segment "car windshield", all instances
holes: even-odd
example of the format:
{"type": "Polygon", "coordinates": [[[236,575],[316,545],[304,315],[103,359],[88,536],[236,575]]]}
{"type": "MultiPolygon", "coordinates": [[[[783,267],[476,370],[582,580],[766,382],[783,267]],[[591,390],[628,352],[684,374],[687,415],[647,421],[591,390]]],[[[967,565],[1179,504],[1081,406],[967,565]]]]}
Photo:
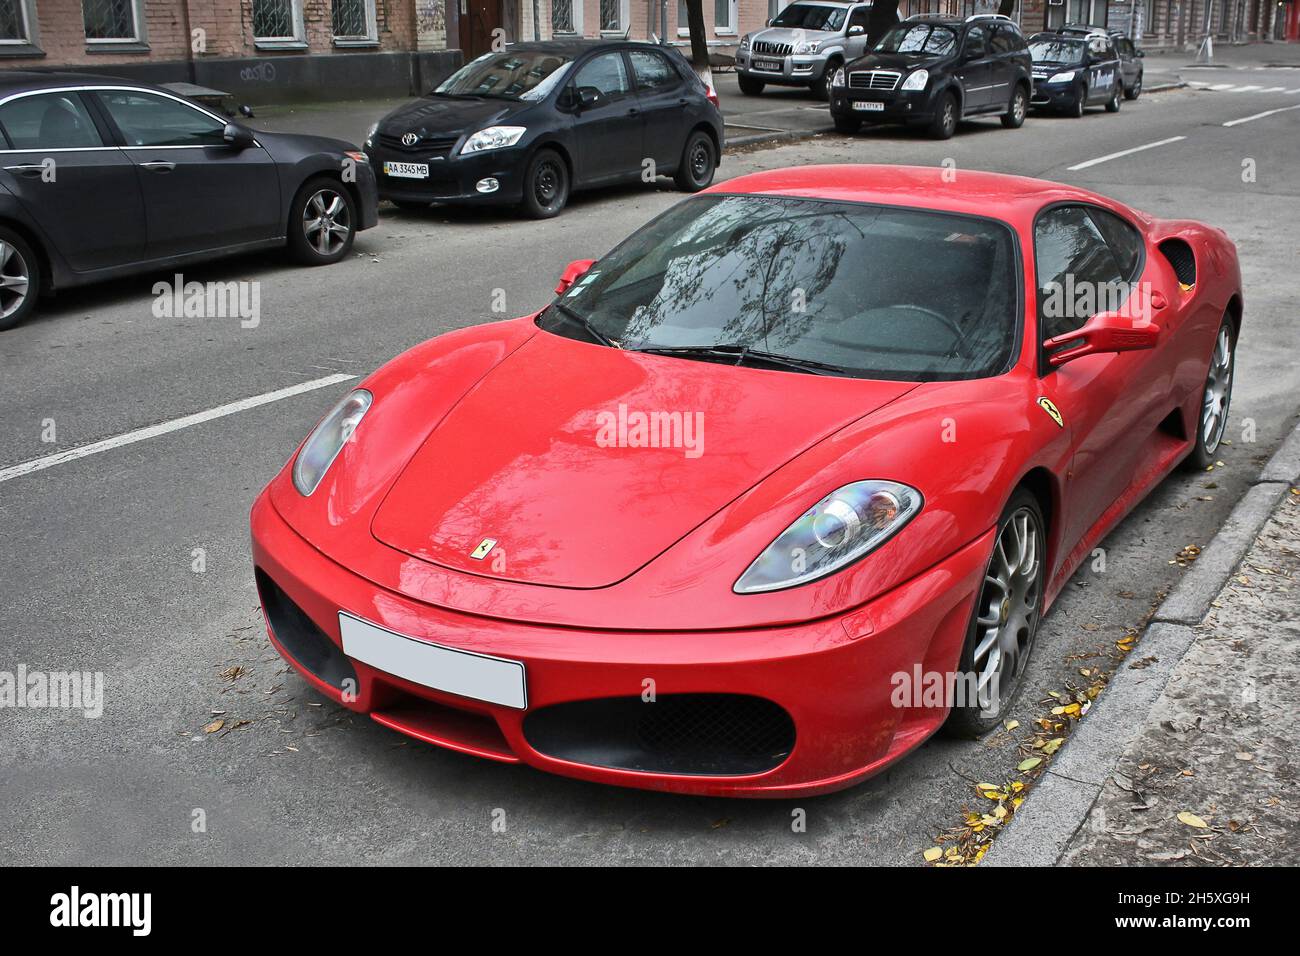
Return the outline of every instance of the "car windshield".
{"type": "Polygon", "coordinates": [[[436,96],[473,96],[533,100],[541,100],[556,86],[572,62],[570,56],[550,51],[510,51],[484,54],[457,70],[431,92],[436,96]]]}
{"type": "Polygon", "coordinates": [[[783,9],[772,21],[773,27],[796,28],[818,31],[838,31],[845,21],[846,12],[845,8],[796,3],[783,9]]]}
{"type": "Polygon", "coordinates": [[[878,52],[908,54],[920,56],[941,56],[951,53],[956,46],[957,38],[955,31],[945,26],[937,24],[901,24],[890,29],[882,38],[874,49],[878,52]]]}
{"type": "Polygon", "coordinates": [[[592,339],[627,349],[685,351],[687,357],[741,364],[747,357],[773,359],[823,374],[912,381],[976,378],[999,374],[1009,366],[1018,328],[1015,242],[1008,225],[985,218],[856,203],[753,195],[719,195],[687,200],[639,231],[594,266],[538,318],[541,327],[574,338],[592,339]]]}
{"type": "Polygon", "coordinates": [[[1070,64],[1082,61],[1086,41],[1056,37],[1045,38],[1035,37],[1030,41],[1029,46],[1032,59],[1034,63],[1070,64]]]}

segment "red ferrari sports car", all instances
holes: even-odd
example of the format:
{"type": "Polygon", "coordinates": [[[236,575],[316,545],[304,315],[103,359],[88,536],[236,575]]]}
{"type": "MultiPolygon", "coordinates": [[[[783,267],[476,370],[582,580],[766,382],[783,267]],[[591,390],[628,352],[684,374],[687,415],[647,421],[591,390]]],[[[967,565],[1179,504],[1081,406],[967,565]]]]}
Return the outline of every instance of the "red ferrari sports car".
{"type": "Polygon", "coordinates": [[[1013,702],[1042,616],[1088,551],[1179,462],[1209,463],[1224,433],[1243,306],[1235,248],[1222,231],[1191,221],[1159,220],[1078,187],[1000,175],[892,166],[825,166],[781,170],[731,179],[671,208],[601,259],[570,264],[551,304],[534,315],[460,330],[420,344],[370,375],[325,416],[254,504],[251,519],[256,581],[273,644],[322,694],[401,733],[454,750],[598,782],[702,795],[804,796],[849,786],[897,760],[942,726],[970,735],[993,727],[1013,702]],[[913,675],[944,675],[943,700],[897,693],[913,675]]]}

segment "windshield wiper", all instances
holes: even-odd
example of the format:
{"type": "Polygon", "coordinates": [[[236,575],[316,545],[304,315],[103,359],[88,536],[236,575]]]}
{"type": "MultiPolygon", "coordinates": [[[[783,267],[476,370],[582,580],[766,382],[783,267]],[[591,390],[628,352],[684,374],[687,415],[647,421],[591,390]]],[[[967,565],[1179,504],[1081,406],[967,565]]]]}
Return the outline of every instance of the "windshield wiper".
{"type": "Polygon", "coordinates": [[[816,374],[845,374],[848,370],[842,367],[813,360],[781,355],[734,344],[720,344],[709,346],[653,346],[633,349],[640,352],[661,355],[705,358],[736,358],[735,365],[744,364],[748,359],[780,368],[786,368],[816,374]]]}
{"type": "Polygon", "coordinates": [[[571,321],[581,326],[589,335],[593,339],[600,344],[616,348],[622,348],[620,344],[597,328],[587,317],[557,301],[552,304],[554,308],[571,321]]]}

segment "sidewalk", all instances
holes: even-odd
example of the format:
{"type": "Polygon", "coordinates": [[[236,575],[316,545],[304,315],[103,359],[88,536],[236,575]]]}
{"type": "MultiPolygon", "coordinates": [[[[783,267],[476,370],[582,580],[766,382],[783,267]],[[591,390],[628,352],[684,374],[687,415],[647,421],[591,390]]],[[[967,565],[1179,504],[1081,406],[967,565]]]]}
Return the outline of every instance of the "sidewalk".
{"type": "Polygon", "coordinates": [[[1292,712],[1300,691],[1300,425],[1296,425],[1210,542],[1158,608],[1142,635],[1122,642],[1124,661],[1027,796],[1026,801],[985,856],[984,866],[1067,865],[1241,865],[1293,863],[1300,859],[1300,799],[1292,793],[1300,766],[1300,730],[1292,712]]]}
{"type": "MultiPolygon", "coordinates": [[[[1124,754],[1059,862],[1063,865],[1143,865],[1174,862],[1192,865],[1280,865],[1300,861],[1300,800],[1295,791],[1300,763],[1300,730],[1293,708],[1300,695],[1300,488],[1292,487],[1222,591],[1138,734],[1124,754]]],[[[1141,642],[1130,656],[1130,670],[1150,666],[1141,642]]]]}

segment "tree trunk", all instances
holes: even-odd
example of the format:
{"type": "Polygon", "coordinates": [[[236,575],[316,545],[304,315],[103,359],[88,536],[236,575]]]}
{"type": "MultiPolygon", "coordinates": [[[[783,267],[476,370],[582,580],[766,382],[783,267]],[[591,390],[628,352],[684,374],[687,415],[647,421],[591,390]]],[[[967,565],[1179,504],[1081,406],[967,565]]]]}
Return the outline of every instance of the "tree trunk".
{"type": "Polygon", "coordinates": [[[703,0],[685,0],[687,19],[691,45],[691,61],[697,73],[710,91],[714,89],[712,81],[703,11],[703,0]]]}
{"type": "Polygon", "coordinates": [[[1014,17],[1015,8],[1016,4],[1016,0],[1001,0],[998,12],[1000,14],[1009,17],[1014,17]]]}

